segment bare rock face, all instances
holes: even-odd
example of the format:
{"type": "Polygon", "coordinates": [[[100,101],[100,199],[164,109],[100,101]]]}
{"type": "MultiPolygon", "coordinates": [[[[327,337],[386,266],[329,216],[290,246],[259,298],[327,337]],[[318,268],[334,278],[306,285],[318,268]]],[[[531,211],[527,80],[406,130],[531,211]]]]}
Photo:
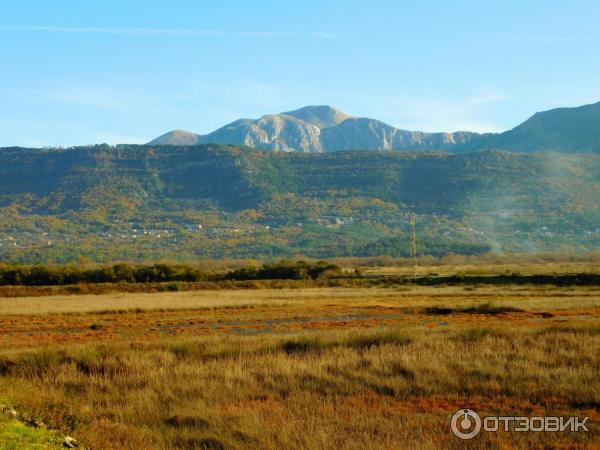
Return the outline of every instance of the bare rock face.
{"type": "Polygon", "coordinates": [[[320,129],[295,117],[279,114],[277,115],[266,115],[254,121],[246,119],[242,119],[204,136],[200,137],[200,143],[209,143],[243,145],[256,148],[278,151],[319,152],[323,151],[320,141],[320,129]]]}
{"type": "Polygon", "coordinates": [[[281,113],[284,115],[294,117],[319,128],[320,129],[329,128],[338,125],[348,119],[353,117],[330,106],[307,106],[297,110],[281,113]]]}
{"type": "Polygon", "coordinates": [[[329,151],[336,151],[352,149],[392,150],[397,130],[390,126],[381,122],[365,118],[352,118],[341,123],[340,125],[323,130],[322,137],[322,141],[325,148],[329,151]]]}
{"type": "Polygon", "coordinates": [[[206,143],[238,145],[243,145],[255,148],[286,152],[305,152],[309,153],[345,150],[450,150],[467,144],[480,135],[473,133],[464,132],[452,133],[428,133],[400,130],[382,122],[373,119],[353,117],[330,106],[309,106],[280,114],[267,114],[256,120],[248,119],[241,119],[231,123],[207,135],[198,135],[180,130],[168,133],[150,142],[149,145],[194,145],[206,143]]]}
{"type": "Polygon", "coordinates": [[[321,137],[323,148],[327,151],[336,151],[353,149],[380,150],[384,151],[397,150],[449,150],[460,144],[467,142],[479,135],[475,133],[462,132],[454,133],[427,133],[401,130],[379,121],[366,118],[350,118],[336,126],[322,130],[321,137]]]}

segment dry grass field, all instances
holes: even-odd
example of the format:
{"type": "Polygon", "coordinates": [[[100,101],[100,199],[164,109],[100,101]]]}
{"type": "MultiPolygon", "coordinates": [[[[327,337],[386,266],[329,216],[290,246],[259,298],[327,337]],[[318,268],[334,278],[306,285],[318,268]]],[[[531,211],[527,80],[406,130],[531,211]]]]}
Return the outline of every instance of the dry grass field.
{"type": "Polygon", "coordinates": [[[172,293],[0,298],[0,401],[41,421],[61,433],[75,436],[86,447],[97,449],[282,449],[423,449],[600,448],[600,288],[539,286],[463,286],[426,287],[209,290],[172,293]],[[546,416],[551,415],[589,417],[589,432],[510,432],[482,433],[472,441],[462,441],[451,435],[449,421],[453,412],[466,406],[484,415],[546,416]]]}

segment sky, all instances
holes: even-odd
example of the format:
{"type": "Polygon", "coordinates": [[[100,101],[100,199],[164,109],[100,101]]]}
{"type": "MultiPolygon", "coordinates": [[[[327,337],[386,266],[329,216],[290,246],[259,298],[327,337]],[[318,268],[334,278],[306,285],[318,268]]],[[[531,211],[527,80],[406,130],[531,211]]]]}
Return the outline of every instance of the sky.
{"type": "Polygon", "coordinates": [[[102,143],[143,143],[176,128],[204,134],[241,117],[253,118],[313,104],[329,104],[355,116],[372,117],[403,129],[427,131],[502,131],[512,128],[539,110],[600,102],[600,3],[596,0],[493,0],[411,0],[294,0],[223,0],[217,1],[169,0],[3,0],[0,10],[0,146],[66,146],[102,143]]]}

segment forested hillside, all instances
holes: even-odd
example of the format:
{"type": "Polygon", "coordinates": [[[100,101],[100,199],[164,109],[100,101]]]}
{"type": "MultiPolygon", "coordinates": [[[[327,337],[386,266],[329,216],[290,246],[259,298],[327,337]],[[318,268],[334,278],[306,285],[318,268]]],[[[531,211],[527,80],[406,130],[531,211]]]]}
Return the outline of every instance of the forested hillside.
{"type": "Polygon", "coordinates": [[[61,149],[0,148],[0,257],[5,261],[76,261],[82,258],[100,261],[166,259],[188,260],[221,257],[279,258],[301,254],[315,257],[381,255],[408,255],[408,213],[416,212],[420,254],[430,254],[562,250],[586,251],[600,245],[600,156],[545,153],[523,154],[495,151],[451,155],[439,152],[393,152],[359,151],[318,154],[280,153],[217,145],[185,146],[100,146],[61,149]]]}
{"type": "Polygon", "coordinates": [[[552,151],[568,153],[600,152],[600,103],[596,103],[573,108],[560,108],[537,113],[523,123],[513,129],[497,135],[482,136],[478,140],[468,143],[464,148],[483,150],[483,149],[500,148],[518,152],[552,151]]]}

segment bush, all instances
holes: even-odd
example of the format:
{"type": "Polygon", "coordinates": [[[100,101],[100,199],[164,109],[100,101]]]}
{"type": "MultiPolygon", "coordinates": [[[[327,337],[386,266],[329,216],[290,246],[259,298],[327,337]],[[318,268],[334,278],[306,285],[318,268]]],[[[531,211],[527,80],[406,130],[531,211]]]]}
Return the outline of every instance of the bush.
{"type": "Polygon", "coordinates": [[[439,306],[425,307],[425,314],[436,315],[448,315],[458,313],[471,314],[494,315],[516,312],[523,312],[522,309],[510,306],[495,306],[489,303],[465,308],[455,308],[439,306]]]}
{"type": "Polygon", "coordinates": [[[272,264],[266,264],[259,268],[249,267],[235,270],[228,273],[224,279],[244,281],[249,280],[267,280],[271,279],[280,280],[303,280],[325,278],[341,274],[341,268],[337,265],[322,261],[312,264],[302,261],[293,262],[285,260],[272,264]]]}

